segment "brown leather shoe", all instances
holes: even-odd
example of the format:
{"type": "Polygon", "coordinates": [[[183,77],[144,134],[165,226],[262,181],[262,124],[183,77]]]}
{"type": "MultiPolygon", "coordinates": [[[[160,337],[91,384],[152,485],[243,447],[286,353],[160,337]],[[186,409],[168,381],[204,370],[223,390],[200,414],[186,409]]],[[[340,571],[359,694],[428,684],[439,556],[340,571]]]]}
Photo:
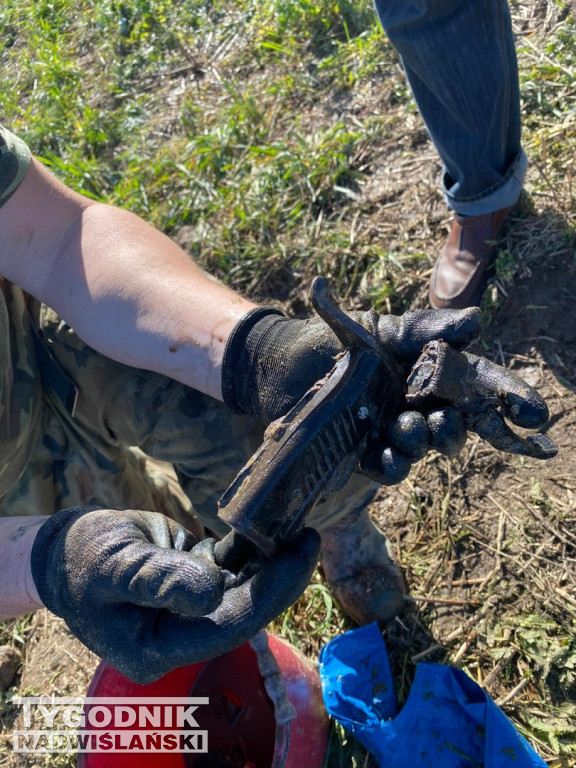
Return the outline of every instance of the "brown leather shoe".
{"type": "Polygon", "coordinates": [[[321,565],[330,590],[346,614],[360,626],[376,621],[385,624],[405,608],[406,585],[400,567],[390,554],[386,537],[371,519],[368,510],[350,514],[334,525],[321,531],[321,565]]]}
{"type": "Polygon", "coordinates": [[[462,309],[480,304],[484,288],[497,252],[497,242],[503,233],[507,217],[516,206],[512,206],[492,213],[478,216],[463,217],[456,215],[453,221],[451,231],[436,263],[430,280],[429,299],[431,306],[436,309],[445,308],[462,309]]]}

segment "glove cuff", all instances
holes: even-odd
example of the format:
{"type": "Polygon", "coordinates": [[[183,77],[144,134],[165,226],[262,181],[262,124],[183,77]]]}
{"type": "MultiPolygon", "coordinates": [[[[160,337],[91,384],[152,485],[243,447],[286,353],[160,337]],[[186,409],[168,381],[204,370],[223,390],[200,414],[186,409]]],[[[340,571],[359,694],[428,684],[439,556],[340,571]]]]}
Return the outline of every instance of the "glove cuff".
{"type": "Polygon", "coordinates": [[[88,512],[101,508],[97,506],[77,506],[58,511],[48,518],[40,527],[33,542],[30,558],[31,570],[34,583],[39,596],[43,604],[56,615],[61,615],[58,610],[59,600],[59,594],[54,589],[54,585],[63,584],[59,574],[65,570],[66,566],[62,554],[61,545],[58,541],[69,527],[73,520],[88,512]]]}
{"type": "Polygon", "coordinates": [[[228,339],[223,356],[221,376],[221,388],[224,403],[235,413],[258,415],[254,412],[250,391],[254,386],[255,379],[252,372],[255,349],[258,345],[258,341],[266,334],[270,326],[275,324],[279,318],[287,320],[285,314],[279,310],[269,307],[257,307],[246,314],[234,328],[228,339]]]}

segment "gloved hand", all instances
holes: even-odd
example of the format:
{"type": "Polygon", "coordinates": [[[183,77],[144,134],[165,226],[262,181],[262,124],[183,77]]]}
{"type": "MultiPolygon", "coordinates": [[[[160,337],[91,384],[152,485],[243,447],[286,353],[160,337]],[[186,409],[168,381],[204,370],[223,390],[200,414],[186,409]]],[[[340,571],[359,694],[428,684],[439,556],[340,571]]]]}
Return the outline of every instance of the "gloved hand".
{"type": "MultiPolygon", "coordinates": [[[[321,379],[333,366],[335,357],[342,352],[342,344],[322,319],[316,317],[305,320],[289,319],[278,310],[261,307],[246,315],[235,328],[227,343],[222,368],[222,390],[225,403],[236,412],[250,414],[266,424],[285,414],[315,382],[321,379]]],[[[378,444],[373,444],[362,462],[362,468],[371,478],[388,485],[399,482],[406,477],[412,464],[422,458],[431,447],[451,457],[459,452],[465,443],[467,431],[466,424],[459,409],[443,404],[422,413],[409,408],[392,419],[379,436],[378,444]]],[[[426,344],[440,338],[456,350],[465,349],[480,333],[480,312],[477,307],[463,310],[432,310],[407,313],[401,316],[379,315],[374,311],[351,313],[353,318],[371,333],[397,362],[406,379],[426,344]]],[[[526,385],[515,375],[498,366],[478,368],[479,376],[486,379],[484,388],[497,394],[506,390],[526,392],[526,385]]],[[[533,414],[532,424],[543,425],[549,416],[545,404],[535,391],[529,388],[530,394],[524,410],[533,414]]]]}
{"type": "Polygon", "coordinates": [[[209,538],[199,543],[186,529],[161,514],[134,510],[118,511],[87,507],[64,509],[51,517],[39,529],[32,550],[32,573],[40,597],[47,608],[64,619],[73,633],[89,648],[133,681],[142,684],[152,682],[177,667],[205,660],[226,653],[246,641],[291,605],[307,586],[319,556],[319,536],[307,528],[290,547],[272,560],[234,562],[235,573],[221,567],[230,545],[229,536],[220,544],[209,538]]]}
{"type": "MultiPolygon", "coordinates": [[[[222,364],[222,389],[224,401],[234,412],[250,414],[266,425],[284,415],[312,385],[324,377],[334,364],[334,358],[342,352],[342,345],[333,332],[321,318],[317,317],[301,320],[288,318],[280,310],[260,306],[242,318],[229,337],[222,364]]],[[[480,333],[480,314],[477,308],[463,310],[432,310],[408,313],[401,316],[379,315],[373,310],[351,313],[352,317],[376,337],[384,349],[396,358],[407,375],[427,342],[441,338],[457,350],[468,346],[480,333]]]]}

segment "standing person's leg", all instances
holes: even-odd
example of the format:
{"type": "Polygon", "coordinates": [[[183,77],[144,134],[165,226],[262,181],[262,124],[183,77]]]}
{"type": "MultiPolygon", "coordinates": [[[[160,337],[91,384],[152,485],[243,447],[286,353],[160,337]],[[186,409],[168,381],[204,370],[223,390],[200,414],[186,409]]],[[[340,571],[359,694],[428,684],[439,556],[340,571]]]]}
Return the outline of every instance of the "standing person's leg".
{"type": "Polygon", "coordinates": [[[518,74],[510,14],[507,0],[375,0],[377,12],[388,37],[400,55],[419,110],[444,164],[443,188],[446,201],[455,214],[452,230],[435,267],[430,286],[430,300],[433,306],[459,308],[479,303],[487,272],[495,256],[494,243],[502,233],[504,221],[520,196],[527,163],[520,141],[521,128],[518,74]]]}

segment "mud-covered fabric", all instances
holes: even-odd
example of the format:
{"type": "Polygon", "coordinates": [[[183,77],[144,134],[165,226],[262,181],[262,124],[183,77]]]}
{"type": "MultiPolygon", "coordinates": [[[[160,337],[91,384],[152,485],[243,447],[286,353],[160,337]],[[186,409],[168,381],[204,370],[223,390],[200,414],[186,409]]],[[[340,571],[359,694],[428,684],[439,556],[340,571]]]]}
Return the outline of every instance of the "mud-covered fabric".
{"type": "Polygon", "coordinates": [[[16,189],[24,177],[30,163],[31,154],[25,143],[1,125],[0,126],[0,207],[6,202],[16,189]]]}
{"type": "MultiPolygon", "coordinates": [[[[34,431],[27,443],[27,450],[18,465],[16,482],[1,485],[0,515],[50,514],[62,508],[80,504],[91,504],[118,509],[131,508],[160,511],[193,527],[192,506],[179,486],[172,467],[145,455],[137,446],[145,441],[146,430],[154,427],[154,417],[150,411],[163,408],[162,395],[168,394],[169,382],[165,379],[114,363],[89,349],[46,307],[34,303],[31,307],[35,327],[46,325],[45,332],[40,329],[44,342],[52,355],[70,366],[67,375],[80,386],[77,411],[73,418],[55,393],[42,390],[31,327],[23,328],[16,347],[27,350],[28,356],[35,364],[35,374],[29,377],[36,383],[37,397],[32,406],[32,398],[20,389],[19,382],[28,382],[24,374],[14,375],[10,400],[18,403],[18,413],[35,413],[34,431]],[[52,336],[51,331],[61,326],[76,342],[77,349],[60,343],[57,332],[52,336]],[[133,430],[126,427],[130,418],[134,419],[133,430]],[[145,405],[140,397],[148,398],[145,405]]],[[[7,432],[0,421],[0,452],[6,456],[6,466],[11,467],[10,444],[3,450],[7,432]]],[[[9,321],[14,328],[19,319],[19,313],[9,312],[9,321]]],[[[24,306],[23,318],[29,320],[30,314],[24,306]]],[[[14,467],[11,478],[17,473],[14,467]]]]}
{"type": "MultiPolygon", "coordinates": [[[[29,314],[26,305],[26,295],[17,287],[0,279],[0,497],[4,496],[19,483],[40,433],[42,414],[42,397],[38,367],[32,339],[29,314]]],[[[27,514],[35,514],[32,509],[27,514]]]]}
{"type": "MultiPolygon", "coordinates": [[[[77,505],[97,505],[109,508],[161,511],[190,529],[196,513],[208,529],[219,535],[226,533],[228,527],[216,518],[217,500],[261,442],[263,429],[251,417],[233,414],[222,403],[163,376],[116,363],[92,350],[49,308],[33,302],[31,313],[47,347],[79,390],[75,416],[71,416],[60,399],[51,392],[43,391],[39,431],[29,462],[15,486],[0,499],[0,515],[51,514],[60,509],[77,505]]],[[[312,523],[320,528],[349,511],[365,505],[374,495],[376,486],[362,478],[356,478],[343,490],[315,512],[312,523]]]]}

